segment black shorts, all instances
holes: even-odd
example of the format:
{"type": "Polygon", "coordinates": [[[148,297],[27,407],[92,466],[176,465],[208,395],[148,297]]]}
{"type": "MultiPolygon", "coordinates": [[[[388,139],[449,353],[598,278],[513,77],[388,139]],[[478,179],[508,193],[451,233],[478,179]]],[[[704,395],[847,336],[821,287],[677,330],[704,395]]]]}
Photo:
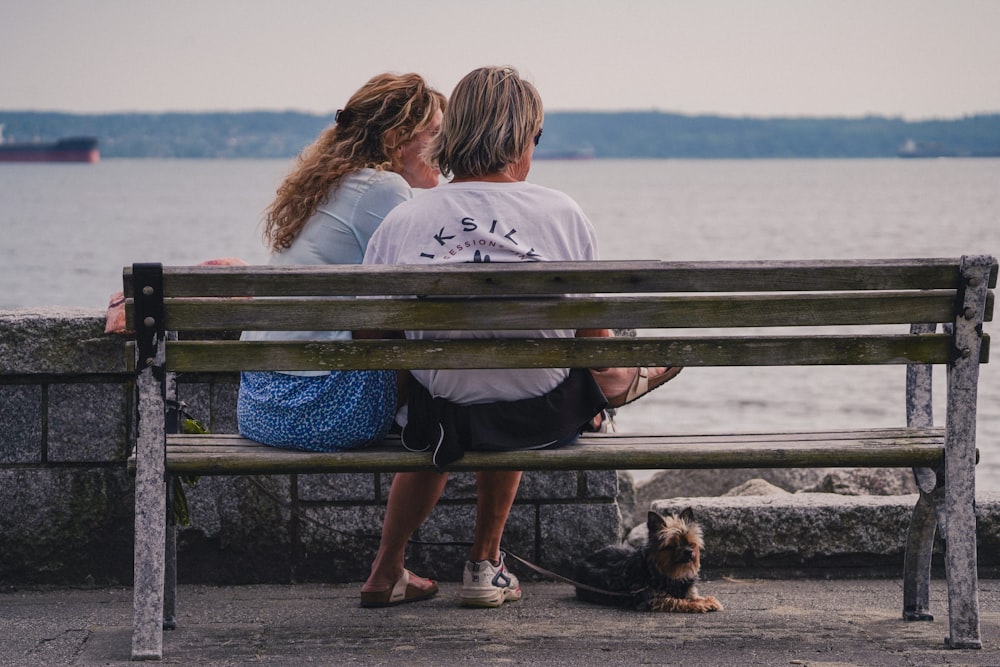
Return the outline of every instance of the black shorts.
{"type": "Polygon", "coordinates": [[[403,446],[414,451],[433,451],[433,463],[439,470],[462,457],[465,451],[505,451],[542,448],[566,444],[573,441],[590,422],[608,403],[589,370],[572,368],[566,379],[551,391],[541,396],[512,401],[469,405],[459,405],[440,397],[434,398],[421,383],[411,376],[408,395],[408,422],[402,433],[403,446]]]}

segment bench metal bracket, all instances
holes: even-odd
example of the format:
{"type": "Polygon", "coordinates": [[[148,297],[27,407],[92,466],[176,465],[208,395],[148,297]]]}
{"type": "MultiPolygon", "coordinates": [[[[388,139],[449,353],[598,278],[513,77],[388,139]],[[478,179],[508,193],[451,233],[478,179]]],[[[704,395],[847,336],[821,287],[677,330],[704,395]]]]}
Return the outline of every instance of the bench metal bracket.
{"type": "Polygon", "coordinates": [[[158,343],[163,340],[165,334],[163,290],[163,266],[158,263],[135,263],[132,268],[133,282],[134,323],[135,337],[138,354],[137,363],[137,372],[143,368],[152,366],[156,357],[158,343]]]}

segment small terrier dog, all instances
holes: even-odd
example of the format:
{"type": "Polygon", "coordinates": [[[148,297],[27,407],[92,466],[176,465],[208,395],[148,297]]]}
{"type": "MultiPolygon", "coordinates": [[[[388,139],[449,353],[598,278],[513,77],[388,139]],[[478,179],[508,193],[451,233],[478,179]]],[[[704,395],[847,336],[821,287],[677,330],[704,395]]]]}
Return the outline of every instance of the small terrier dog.
{"type": "Polygon", "coordinates": [[[703,547],[702,528],[695,522],[691,508],[687,508],[679,515],[671,514],[666,517],[650,510],[647,517],[648,538],[641,550],[628,545],[611,545],[597,551],[584,559],[577,568],[576,582],[601,591],[576,586],[576,598],[586,601],[646,611],[700,613],[723,610],[722,606],[714,596],[700,597],[696,588],[700,567],[700,554],[703,547]]]}

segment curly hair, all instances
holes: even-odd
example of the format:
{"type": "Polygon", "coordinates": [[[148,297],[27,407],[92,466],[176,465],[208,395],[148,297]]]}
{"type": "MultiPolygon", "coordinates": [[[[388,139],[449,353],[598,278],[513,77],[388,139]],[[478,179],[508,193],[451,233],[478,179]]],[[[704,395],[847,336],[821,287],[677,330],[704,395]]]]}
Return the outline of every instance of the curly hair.
{"type": "Polygon", "coordinates": [[[267,210],[263,234],[266,245],[277,253],[288,248],[306,223],[329,198],[334,186],[346,175],[364,168],[398,171],[398,149],[431,123],[437,111],[445,109],[446,101],[444,95],[428,86],[422,77],[416,74],[399,74],[385,73],[373,77],[350,98],[345,107],[337,112],[335,124],[325,129],[316,140],[300,154],[294,168],[277,190],[276,197],[267,210]]]}

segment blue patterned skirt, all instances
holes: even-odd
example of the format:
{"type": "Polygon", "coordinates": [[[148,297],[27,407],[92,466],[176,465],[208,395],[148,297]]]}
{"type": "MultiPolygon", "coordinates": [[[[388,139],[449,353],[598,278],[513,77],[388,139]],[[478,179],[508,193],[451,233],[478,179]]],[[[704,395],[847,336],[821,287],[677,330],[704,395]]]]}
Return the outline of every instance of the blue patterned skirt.
{"type": "Polygon", "coordinates": [[[341,451],[362,447],[385,436],[391,426],[396,406],[396,375],[394,371],[362,371],[334,372],[324,376],[300,376],[271,372],[243,372],[238,396],[237,415],[240,434],[255,441],[278,447],[313,451],[341,451]]]}

